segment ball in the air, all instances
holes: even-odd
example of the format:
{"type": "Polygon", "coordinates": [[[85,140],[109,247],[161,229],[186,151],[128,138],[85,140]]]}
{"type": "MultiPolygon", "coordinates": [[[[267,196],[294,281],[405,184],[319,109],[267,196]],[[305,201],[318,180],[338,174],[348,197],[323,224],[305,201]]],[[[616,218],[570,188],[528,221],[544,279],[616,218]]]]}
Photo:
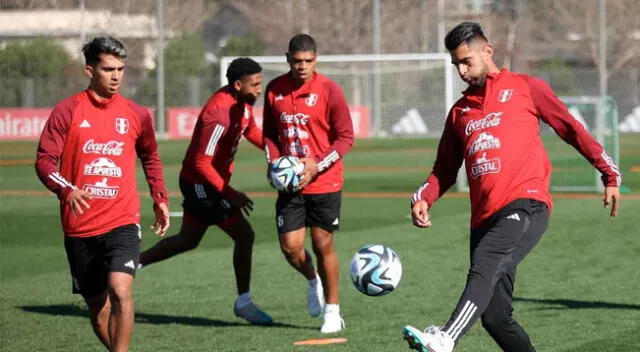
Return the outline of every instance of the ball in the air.
{"type": "Polygon", "coordinates": [[[398,255],[390,248],[384,245],[368,245],[359,249],[355,254],[352,259],[350,267],[350,274],[352,282],[357,289],[364,294],[370,296],[383,296],[393,291],[399,285],[402,275],[402,266],[398,255]]]}

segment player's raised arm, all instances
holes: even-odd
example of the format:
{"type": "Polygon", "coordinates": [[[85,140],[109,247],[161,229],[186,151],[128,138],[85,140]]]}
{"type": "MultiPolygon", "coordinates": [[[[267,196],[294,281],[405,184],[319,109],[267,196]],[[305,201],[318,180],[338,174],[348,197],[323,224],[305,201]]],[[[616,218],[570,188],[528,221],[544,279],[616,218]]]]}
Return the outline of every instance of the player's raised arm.
{"type": "Polygon", "coordinates": [[[605,186],[617,187],[621,186],[622,178],[617,165],[593,136],[569,113],[567,108],[563,102],[556,96],[549,85],[541,79],[529,76],[528,80],[531,90],[532,98],[538,109],[540,118],[552,127],[557,134],[566,142],[571,145],[591,163],[596,168],[601,172],[603,182],[605,186]]]}

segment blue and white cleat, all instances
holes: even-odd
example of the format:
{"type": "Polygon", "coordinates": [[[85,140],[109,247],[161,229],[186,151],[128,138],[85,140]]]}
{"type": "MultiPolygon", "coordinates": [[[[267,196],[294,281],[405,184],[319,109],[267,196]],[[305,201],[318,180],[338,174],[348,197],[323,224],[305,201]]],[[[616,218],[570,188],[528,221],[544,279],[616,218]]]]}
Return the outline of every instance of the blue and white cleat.
{"type": "Polygon", "coordinates": [[[411,349],[422,352],[452,352],[455,345],[454,340],[448,335],[435,326],[430,326],[423,332],[411,326],[408,325],[403,328],[404,339],[408,342],[410,350],[411,349]]]}
{"type": "Polygon", "coordinates": [[[312,317],[316,317],[320,316],[323,312],[325,307],[325,301],[323,287],[321,282],[318,277],[316,285],[308,284],[307,300],[307,304],[308,314],[312,317]]]}
{"type": "Polygon", "coordinates": [[[234,314],[239,317],[245,320],[254,325],[272,325],[273,321],[272,317],[260,309],[253,301],[243,306],[239,307],[234,303],[234,314]]]}

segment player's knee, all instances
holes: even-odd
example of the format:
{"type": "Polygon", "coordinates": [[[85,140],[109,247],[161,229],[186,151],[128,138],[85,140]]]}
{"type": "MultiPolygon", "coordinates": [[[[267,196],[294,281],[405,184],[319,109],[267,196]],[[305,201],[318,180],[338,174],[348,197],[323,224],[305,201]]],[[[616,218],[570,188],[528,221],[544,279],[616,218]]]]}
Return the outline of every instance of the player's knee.
{"type": "Polygon", "coordinates": [[[182,252],[192,250],[198,247],[202,237],[191,236],[187,236],[181,235],[180,238],[179,243],[179,247],[182,252]]]}
{"type": "Polygon", "coordinates": [[[506,331],[510,324],[511,317],[507,315],[498,313],[490,312],[485,312],[481,318],[483,328],[492,334],[500,334],[500,332],[506,331]]]}
{"type": "Polygon", "coordinates": [[[252,246],[254,242],[255,238],[255,233],[252,231],[247,231],[242,234],[242,235],[234,237],[235,242],[239,245],[244,246],[252,246]]]}
{"type": "Polygon", "coordinates": [[[332,238],[322,238],[318,239],[313,240],[313,250],[316,255],[321,256],[325,256],[330,255],[334,253],[334,249],[333,242],[332,238]]]}
{"type": "Polygon", "coordinates": [[[285,257],[289,260],[303,260],[304,258],[304,248],[301,246],[292,246],[284,244],[281,244],[281,251],[285,257]]]}
{"type": "Polygon", "coordinates": [[[131,303],[133,299],[132,290],[132,286],[123,284],[119,284],[117,285],[113,285],[109,290],[109,295],[112,306],[117,308],[124,305],[131,303]]]}

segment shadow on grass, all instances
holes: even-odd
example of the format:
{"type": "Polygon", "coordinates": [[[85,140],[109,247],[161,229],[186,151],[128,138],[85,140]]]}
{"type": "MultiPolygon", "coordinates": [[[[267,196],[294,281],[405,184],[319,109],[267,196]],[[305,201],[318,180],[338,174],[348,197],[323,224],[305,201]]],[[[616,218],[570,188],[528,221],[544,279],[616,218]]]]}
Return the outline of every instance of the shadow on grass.
{"type": "MultiPolygon", "coordinates": [[[[135,312],[135,322],[146,324],[179,324],[192,326],[215,327],[247,327],[253,325],[243,322],[237,322],[206,318],[187,316],[176,316],[139,312],[135,312]]],[[[27,312],[52,315],[73,316],[88,318],[88,311],[86,308],[70,304],[68,305],[54,305],[32,306],[18,306],[17,308],[27,312]]],[[[317,330],[317,327],[295,325],[283,323],[275,322],[273,324],[263,327],[269,327],[299,329],[317,330]]]]}
{"type": "Polygon", "coordinates": [[[556,307],[540,308],[543,309],[615,309],[636,310],[640,310],[640,304],[631,304],[615,303],[600,301],[584,301],[568,299],[540,299],[532,298],[514,297],[512,301],[518,302],[542,304],[556,305],[561,307],[556,307]]]}

